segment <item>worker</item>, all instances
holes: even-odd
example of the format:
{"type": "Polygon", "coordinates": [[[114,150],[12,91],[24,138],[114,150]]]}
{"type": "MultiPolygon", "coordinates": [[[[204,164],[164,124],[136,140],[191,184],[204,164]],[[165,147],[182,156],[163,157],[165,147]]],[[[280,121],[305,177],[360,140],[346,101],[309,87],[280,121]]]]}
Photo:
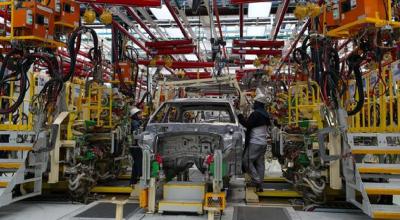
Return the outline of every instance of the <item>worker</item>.
{"type": "Polygon", "coordinates": [[[265,166],[265,162],[264,157],[267,148],[268,128],[271,124],[269,115],[265,109],[265,105],[267,101],[266,97],[262,93],[258,93],[254,100],[253,108],[254,110],[247,119],[241,114],[238,115],[239,121],[246,129],[246,135],[245,146],[242,163],[244,170],[250,177],[251,181],[247,186],[256,187],[257,192],[261,192],[263,189],[262,185],[264,178],[265,166]]]}
{"type": "MultiPolygon", "coordinates": [[[[130,185],[136,185],[139,180],[141,176],[142,172],[142,149],[139,147],[134,138],[130,150],[133,161],[132,162],[132,170],[130,182],[130,185]]],[[[131,125],[131,132],[134,137],[139,131],[142,124],[143,124],[141,115],[141,111],[138,107],[134,107],[130,109],[131,125]]]]}

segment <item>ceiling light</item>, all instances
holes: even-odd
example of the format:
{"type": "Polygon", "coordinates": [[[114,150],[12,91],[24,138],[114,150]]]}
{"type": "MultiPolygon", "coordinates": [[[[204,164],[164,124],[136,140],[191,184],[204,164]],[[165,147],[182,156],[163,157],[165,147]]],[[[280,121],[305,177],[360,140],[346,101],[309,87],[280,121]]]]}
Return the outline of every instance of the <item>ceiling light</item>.
{"type": "Polygon", "coordinates": [[[187,60],[190,61],[198,61],[197,56],[193,54],[186,54],[188,55],[184,55],[187,60]]]}
{"type": "Polygon", "coordinates": [[[264,26],[246,26],[245,29],[246,27],[247,36],[253,36],[251,37],[257,36],[257,37],[261,36],[265,36],[266,35],[265,31],[266,33],[266,27],[264,26]]]}
{"type": "Polygon", "coordinates": [[[172,20],[173,18],[165,4],[163,4],[161,8],[150,8],[150,9],[152,13],[157,19],[158,20],[172,20]]]}
{"type": "Polygon", "coordinates": [[[257,57],[257,55],[247,54],[245,56],[246,61],[247,60],[255,60],[257,57]]]}
{"type": "Polygon", "coordinates": [[[257,3],[249,3],[248,12],[248,17],[251,18],[268,18],[270,15],[271,10],[272,2],[259,2],[257,3]]]}
{"type": "Polygon", "coordinates": [[[167,33],[167,35],[171,38],[182,38],[184,37],[181,30],[178,28],[165,28],[165,33],[167,33]]]}

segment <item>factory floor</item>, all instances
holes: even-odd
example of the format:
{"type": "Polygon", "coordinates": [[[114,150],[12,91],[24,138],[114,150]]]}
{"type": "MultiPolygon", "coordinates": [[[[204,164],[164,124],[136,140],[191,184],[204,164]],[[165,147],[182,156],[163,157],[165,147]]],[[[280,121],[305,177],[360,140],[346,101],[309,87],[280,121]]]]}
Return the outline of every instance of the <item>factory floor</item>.
{"type": "MultiPolygon", "coordinates": [[[[87,205],[79,204],[72,204],[71,202],[27,201],[22,201],[0,208],[0,219],[13,220],[64,220],[71,219],[75,220],[80,219],[91,220],[98,219],[100,220],[104,218],[78,218],[75,216],[88,208],[91,204],[87,205]]],[[[291,219],[296,220],[346,220],[350,219],[355,220],[366,220],[370,218],[362,213],[340,213],[340,209],[338,212],[311,212],[295,211],[292,209],[291,219]]],[[[132,215],[126,219],[133,220],[135,219],[140,220],[181,220],[186,219],[190,220],[207,219],[207,215],[203,215],[173,214],[147,214],[140,210],[135,214],[132,215]]],[[[221,218],[221,220],[229,220],[233,219],[234,210],[233,206],[242,206],[245,204],[229,204],[221,218]]],[[[280,218],[275,218],[276,220],[280,220],[280,218]]]]}

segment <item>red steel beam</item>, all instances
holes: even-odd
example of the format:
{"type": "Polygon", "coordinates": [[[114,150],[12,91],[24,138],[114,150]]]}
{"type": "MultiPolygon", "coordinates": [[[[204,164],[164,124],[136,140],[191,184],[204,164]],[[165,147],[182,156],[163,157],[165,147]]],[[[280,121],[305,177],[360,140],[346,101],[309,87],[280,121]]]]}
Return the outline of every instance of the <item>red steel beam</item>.
{"type": "MultiPolygon", "coordinates": [[[[149,53],[148,52],[147,48],[126,30],[121,24],[114,20],[112,20],[112,25],[114,26],[123,33],[138,46],[147,53],[149,53]]],[[[99,14],[101,14],[103,12],[103,8],[92,3],[90,3],[90,6],[99,14]]]]}
{"type": "Polygon", "coordinates": [[[194,72],[187,72],[186,71],[185,76],[191,79],[199,79],[212,78],[212,74],[208,72],[198,72],[200,73],[194,72]]]}
{"type": "MultiPolygon", "coordinates": [[[[173,69],[178,69],[197,68],[205,68],[214,67],[214,62],[206,62],[188,61],[173,61],[171,67],[173,69]]],[[[147,66],[150,65],[150,60],[139,60],[138,63],[139,65],[143,65],[147,66]]],[[[157,61],[155,65],[158,66],[165,66],[165,62],[163,61],[157,61]]]]}
{"type": "Polygon", "coordinates": [[[266,0],[231,0],[230,2],[233,4],[237,4],[250,3],[262,2],[266,2],[266,0]]]}
{"type": "Polygon", "coordinates": [[[156,39],[156,37],[150,30],[147,25],[146,26],[140,18],[135,11],[133,11],[130,7],[126,6],[125,7],[125,8],[128,14],[129,15],[142,27],[151,38],[152,39],[156,39]]]}
{"type": "Polygon", "coordinates": [[[188,39],[190,38],[188,34],[183,26],[182,22],[179,19],[170,3],[170,0],[165,0],[164,2],[169,11],[177,24],[185,38],[188,39]]]}
{"type": "Polygon", "coordinates": [[[242,47],[256,47],[273,48],[279,48],[284,46],[284,41],[266,40],[244,40],[238,39],[240,40],[233,40],[233,46],[242,47]]]}
{"type": "Polygon", "coordinates": [[[77,2],[81,3],[100,4],[120,5],[134,6],[137,7],[160,7],[161,5],[161,0],[77,0],[77,2]]]}
{"type": "Polygon", "coordinates": [[[194,46],[184,46],[186,47],[170,48],[164,48],[160,49],[150,50],[149,54],[154,55],[165,55],[182,54],[191,54],[196,52],[196,47],[194,46]]]}
{"type": "Polygon", "coordinates": [[[293,50],[296,48],[297,44],[303,35],[305,31],[306,31],[308,26],[311,24],[311,20],[309,18],[306,23],[304,25],[294,41],[293,42],[286,54],[285,57],[283,57],[281,62],[279,66],[276,71],[276,74],[279,73],[279,72],[282,67],[284,63],[290,56],[293,50]]]}
{"type": "Polygon", "coordinates": [[[276,24],[273,29],[272,33],[271,34],[273,40],[275,40],[276,39],[282,24],[290,2],[290,0],[284,0],[282,7],[282,10],[279,11],[279,16],[277,15],[274,17],[278,17],[278,20],[276,24]]]}
{"type": "Polygon", "coordinates": [[[235,54],[239,54],[243,55],[247,54],[260,55],[268,55],[277,56],[282,55],[282,50],[262,50],[244,49],[232,49],[232,53],[235,54]]]}
{"type": "MultiPolygon", "coordinates": [[[[235,65],[252,65],[254,62],[254,60],[243,60],[235,59],[234,62],[235,65]]],[[[269,60],[261,60],[260,62],[265,65],[269,64],[269,60]]]]}
{"type": "MultiPolygon", "coordinates": [[[[220,36],[220,38],[223,42],[223,38],[224,39],[221,25],[220,20],[219,13],[216,0],[213,0],[213,10],[217,20],[218,28],[220,36]]],[[[224,45],[223,47],[223,52],[225,59],[227,58],[226,49],[224,45]]]]}
{"type": "Polygon", "coordinates": [[[186,39],[182,40],[172,40],[164,41],[146,42],[145,45],[147,47],[159,48],[164,47],[173,47],[183,45],[191,45],[193,44],[193,40],[191,39],[186,39]]]}
{"type": "MultiPolygon", "coordinates": [[[[174,8],[171,6],[170,1],[171,0],[164,0],[164,2],[169,11],[177,24],[181,31],[184,37],[184,38],[189,39],[191,39],[190,38],[184,27],[182,23],[179,19],[176,13],[175,12],[174,8]]],[[[197,50],[195,53],[196,57],[197,55],[198,60],[202,60],[197,50]]]]}
{"type": "MultiPolygon", "coordinates": [[[[294,41],[290,47],[287,53],[283,59],[282,60],[280,64],[275,73],[276,74],[278,74],[283,65],[286,60],[288,60],[293,50],[296,48],[297,44],[301,38],[304,34],[304,33],[310,25],[311,23],[311,19],[309,18],[305,24],[302,28],[302,29],[299,33],[294,41]]],[[[323,0],[319,0],[318,4],[321,5],[322,5],[324,1],[323,0]]]]}

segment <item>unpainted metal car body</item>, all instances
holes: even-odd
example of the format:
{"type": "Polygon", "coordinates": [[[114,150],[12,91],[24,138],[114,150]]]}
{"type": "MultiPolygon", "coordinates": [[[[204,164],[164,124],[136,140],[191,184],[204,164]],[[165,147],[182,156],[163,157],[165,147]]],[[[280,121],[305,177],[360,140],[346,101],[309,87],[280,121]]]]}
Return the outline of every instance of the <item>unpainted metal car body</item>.
{"type": "Polygon", "coordinates": [[[171,177],[183,172],[191,168],[195,164],[200,171],[205,172],[204,160],[208,155],[212,155],[216,149],[221,149],[223,156],[223,162],[226,168],[225,176],[241,175],[241,161],[244,144],[244,128],[239,124],[238,119],[230,102],[222,99],[196,98],[189,98],[187,99],[178,99],[166,102],[161,105],[150,118],[148,123],[141,137],[142,146],[149,148],[155,154],[159,154],[163,159],[163,167],[166,175],[171,177]]]}

